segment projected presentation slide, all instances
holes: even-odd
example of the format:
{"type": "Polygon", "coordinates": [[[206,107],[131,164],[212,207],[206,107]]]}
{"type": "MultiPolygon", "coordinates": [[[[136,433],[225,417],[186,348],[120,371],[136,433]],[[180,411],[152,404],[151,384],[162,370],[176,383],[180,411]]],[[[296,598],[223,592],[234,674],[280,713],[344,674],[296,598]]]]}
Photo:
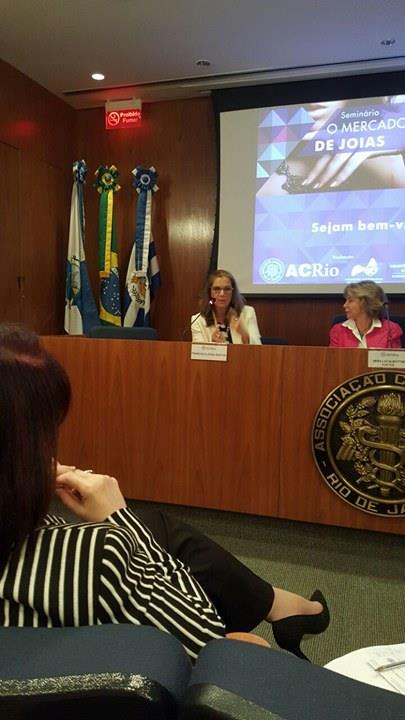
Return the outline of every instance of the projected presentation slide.
{"type": "Polygon", "coordinates": [[[317,286],[321,292],[359,280],[370,279],[383,284],[388,292],[392,289],[405,291],[405,95],[392,96],[263,108],[256,110],[256,187],[254,203],[254,223],[250,291],[261,292],[262,285],[273,291],[277,287],[303,290],[307,286],[317,286]]]}
{"type": "Polygon", "coordinates": [[[220,112],[220,184],[218,250],[218,266],[231,270],[238,279],[242,292],[249,294],[340,294],[347,283],[367,279],[381,283],[388,294],[405,293],[405,94],[376,97],[228,110],[220,112]]]}

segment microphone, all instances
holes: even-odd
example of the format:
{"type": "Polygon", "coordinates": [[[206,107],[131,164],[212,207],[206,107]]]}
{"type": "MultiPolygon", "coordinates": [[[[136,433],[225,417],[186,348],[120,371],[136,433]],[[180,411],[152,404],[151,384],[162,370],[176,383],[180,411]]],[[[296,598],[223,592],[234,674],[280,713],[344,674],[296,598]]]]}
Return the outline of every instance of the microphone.
{"type": "Polygon", "coordinates": [[[391,325],[389,309],[389,302],[387,297],[384,293],[384,303],[383,301],[384,314],[388,324],[387,329],[387,340],[388,348],[392,350],[392,338],[391,325]]]}
{"type": "MultiPolygon", "coordinates": [[[[187,324],[182,333],[182,339],[186,333],[202,315],[202,314],[201,310],[195,317],[191,323],[191,325],[187,324]]],[[[209,306],[213,307],[214,306],[216,301],[215,298],[211,298],[208,302],[209,306]]]]}

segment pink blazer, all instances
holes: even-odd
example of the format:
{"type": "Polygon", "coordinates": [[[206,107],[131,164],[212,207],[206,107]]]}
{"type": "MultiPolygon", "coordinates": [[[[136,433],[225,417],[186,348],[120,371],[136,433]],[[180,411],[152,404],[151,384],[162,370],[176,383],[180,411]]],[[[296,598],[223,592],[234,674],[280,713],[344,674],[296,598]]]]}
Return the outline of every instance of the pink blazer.
{"type": "MultiPolygon", "coordinates": [[[[401,348],[401,343],[402,329],[397,323],[390,321],[390,340],[389,342],[388,321],[383,319],[381,327],[376,327],[369,333],[365,336],[367,347],[372,348],[401,348]]],[[[329,347],[358,347],[359,342],[350,328],[346,327],[342,324],[335,324],[331,329],[329,334],[330,338],[329,347]]]]}

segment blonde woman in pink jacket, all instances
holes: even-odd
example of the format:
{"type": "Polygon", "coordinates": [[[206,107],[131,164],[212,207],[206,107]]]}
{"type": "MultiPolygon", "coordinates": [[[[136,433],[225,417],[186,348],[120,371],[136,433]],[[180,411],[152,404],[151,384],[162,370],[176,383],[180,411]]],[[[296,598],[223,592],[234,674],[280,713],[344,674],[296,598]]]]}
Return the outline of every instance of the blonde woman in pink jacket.
{"type": "Polygon", "coordinates": [[[386,303],[386,297],[382,288],[374,282],[366,280],[347,285],[344,291],[345,301],[343,307],[347,317],[346,321],[333,325],[330,331],[330,347],[391,348],[401,348],[402,328],[396,323],[383,318],[384,310],[386,303]]]}

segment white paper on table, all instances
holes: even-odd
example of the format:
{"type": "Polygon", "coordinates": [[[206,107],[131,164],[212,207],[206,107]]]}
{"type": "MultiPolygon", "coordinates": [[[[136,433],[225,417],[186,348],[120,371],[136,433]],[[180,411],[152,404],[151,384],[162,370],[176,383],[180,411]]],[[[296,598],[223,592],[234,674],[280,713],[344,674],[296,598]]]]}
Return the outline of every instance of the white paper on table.
{"type": "Polygon", "coordinates": [[[395,667],[387,667],[378,671],[378,674],[383,676],[387,682],[395,688],[400,693],[405,694],[405,644],[405,643],[394,645],[377,647],[371,657],[369,662],[373,669],[393,663],[398,662],[404,663],[395,667]]]}
{"type": "Polygon", "coordinates": [[[388,690],[405,694],[405,665],[382,671],[377,671],[375,668],[391,662],[405,660],[405,643],[383,646],[374,646],[362,648],[335,659],[325,665],[326,668],[356,680],[388,690]]]}

